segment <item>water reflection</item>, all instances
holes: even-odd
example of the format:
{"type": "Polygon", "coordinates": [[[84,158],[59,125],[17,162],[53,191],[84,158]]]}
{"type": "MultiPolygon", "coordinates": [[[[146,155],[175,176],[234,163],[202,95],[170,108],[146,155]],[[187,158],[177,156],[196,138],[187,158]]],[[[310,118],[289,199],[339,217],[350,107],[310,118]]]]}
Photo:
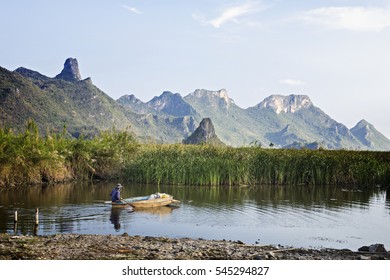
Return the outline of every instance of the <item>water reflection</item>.
{"type": "Polygon", "coordinates": [[[173,210],[177,208],[166,206],[164,207],[145,208],[135,208],[134,211],[136,211],[138,213],[142,213],[146,214],[155,215],[161,217],[163,217],[171,215],[173,210]]]}
{"type": "Polygon", "coordinates": [[[117,231],[119,231],[121,227],[120,220],[120,215],[122,210],[123,212],[123,209],[119,208],[112,207],[111,210],[110,220],[113,225],[114,225],[114,229],[117,231]]]}
{"type": "Polygon", "coordinates": [[[35,209],[39,207],[40,219],[38,233],[42,235],[61,233],[100,234],[122,234],[126,232],[133,235],[141,235],[241,240],[248,243],[257,242],[309,247],[310,246],[341,247],[354,249],[359,244],[367,242],[384,243],[390,247],[390,237],[385,233],[390,231],[390,203],[389,192],[378,189],[367,190],[363,192],[332,187],[288,186],[224,187],[205,187],[138,185],[128,184],[121,182],[124,187],[122,191],[122,197],[142,196],[157,192],[169,193],[182,202],[179,208],[164,207],[149,209],[136,209],[132,212],[125,208],[114,208],[103,202],[109,200],[110,191],[116,182],[65,184],[5,190],[0,190],[0,232],[24,234],[33,234],[35,209]],[[13,228],[14,211],[18,211],[18,220],[17,229],[13,228]]]}

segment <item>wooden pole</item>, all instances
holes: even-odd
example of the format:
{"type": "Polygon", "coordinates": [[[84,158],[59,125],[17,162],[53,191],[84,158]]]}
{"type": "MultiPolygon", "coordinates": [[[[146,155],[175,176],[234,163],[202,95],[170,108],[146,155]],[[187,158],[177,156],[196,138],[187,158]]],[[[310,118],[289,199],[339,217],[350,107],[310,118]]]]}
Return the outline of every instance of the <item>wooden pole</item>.
{"type": "Polygon", "coordinates": [[[35,222],[34,231],[34,235],[37,235],[38,233],[39,217],[39,209],[37,208],[35,212],[35,222]]]}
{"type": "Polygon", "coordinates": [[[39,222],[39,210],[37,207],[35,214],[35,225],[38,226],[39,222]]]}
{"type": "Polygon", "coordinates": [[[14,234],[16,234],[17,230],[17,222],[18,218],[17,211],[15,211],[14,216],[14,229],[13,227],[14,231],[14,234]]]}

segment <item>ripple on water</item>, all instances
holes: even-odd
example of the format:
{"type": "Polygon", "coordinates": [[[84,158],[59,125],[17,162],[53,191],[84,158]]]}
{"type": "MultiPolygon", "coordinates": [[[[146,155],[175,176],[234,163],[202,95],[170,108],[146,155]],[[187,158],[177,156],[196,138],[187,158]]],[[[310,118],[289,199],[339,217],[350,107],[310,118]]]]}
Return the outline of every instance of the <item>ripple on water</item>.
{"type": "MultiPolygon", "coordinates": [[[[0,196],[1,212],[5,214],[3,219],[9,229],[13,227],[13,210],[19,209],[20,221],[19,228],[25,228],[22,233],[31,233],[29,228],[23,224],[24,220],[31,224],[36,205],[40,205],[40,234],[70,233],[109,234],[123,233],[175,237],[184,237],[241,240],[248,243],[253,243],[258,240],[265,244],[269,243],[307,247],[311,246],[342,247],[356,249],[356,246],[371,242],[383,243],[390,248],[388,235],[382,234],[389,232],[390,203],[384,192],[372,192],[364,194],[348,194],[333,190],[329,191],[330,195],[320,190],[308,197],[305,192],[302,198],[295,192],[291,192],[291,199],[287,187],[280,200],[270,196],[266,187],[259,189],[245,189],[245,196],[240,197],[237,193],[227,194],[222,188],[217,198],[207,194],[208,189],[203,189],[206,195],[199,196],[198,189],[180,190],[188,200],[176,195],[178,199],[183,201],[179,208],[172,209],[165,207],[161,210],[150,210],[130,212],[126,209],[113,210],[111,206],[102,203],[113,186],[106,186],[99,195],[98,187],[93,194],[88,187],[85,193],[78,193],[69,205],[63,202],[69,202],[68,192],[60,193],[66,197],[57,200],[50,196],[42,196],[38,189],[36,200],[32,200],[32,194],[27,198],[22,191],[19,196],[10,198],[0,196]]],[[[140,186],[139,193],[144,193],[145,186],[140,186]]]]}

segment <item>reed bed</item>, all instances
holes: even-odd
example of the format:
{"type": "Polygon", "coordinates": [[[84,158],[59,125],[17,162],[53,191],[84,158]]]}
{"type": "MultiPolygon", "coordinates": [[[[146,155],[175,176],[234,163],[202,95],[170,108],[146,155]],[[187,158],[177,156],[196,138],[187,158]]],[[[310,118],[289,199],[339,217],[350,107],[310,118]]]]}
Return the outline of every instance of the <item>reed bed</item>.
{"type": "Polygon", "coordinates": [[[379,185],[387,188],[390,184],[390,152],[353,151],[339,150],[300,150],[266,149],[255,147],[242,147],[236,148],[224,146],[169,144],[138,144],[133,134],[127,130],[119,131],[114,130],[103,132],[91,139],[81,137],[77,139],[69,137],[65,129],[60,133],[47,133],[44,137],[40,135],[34,122],[28,121],[25,132],[17,134],[6,128],[0,128],[0,186],[63,181],[78,179],[101,179],[120,178],[130,181],[149,184],[195,185],[214,186],[225,185],[230,186],[245,185],[331,185],[357,187],[367,187],[379,185]]]}
{"type": "Polygon", "coordinates": [[[73,138],[68,135],[65,128],[61,133],[46,132],[45,136],[41,136],[36,125],[33,121],[28,121],[26,125],[26,129],[24,133],[15,133],[9,128],[0,128],[0,186],[7,186],[31,184],[46,182],[55,182],[79,179],[102,178],[106,179],[120,176],[124,168],[126,161],[137,146],[134,136],[126,130],[122,131],[115,131],[115,130],[104,132],[92,139],[88,139],[81,137],[78,139],[73,138]]]}
{"type": "Polygon", "coordinates": [[[378,185],[386,187],[390,185],[390,153],[386,152],[317,150],[319,151],[303,150],[263,149],[256,147],[242,147],[238,148],[173,144],[171,145],[141,145],[136,154],[126,167],[126,174],[128,179],[135,182],[162,184],[187,185],[258,185],[262,184],[273,185],[325,185],[354,186],[366,187],[378,185]]]}

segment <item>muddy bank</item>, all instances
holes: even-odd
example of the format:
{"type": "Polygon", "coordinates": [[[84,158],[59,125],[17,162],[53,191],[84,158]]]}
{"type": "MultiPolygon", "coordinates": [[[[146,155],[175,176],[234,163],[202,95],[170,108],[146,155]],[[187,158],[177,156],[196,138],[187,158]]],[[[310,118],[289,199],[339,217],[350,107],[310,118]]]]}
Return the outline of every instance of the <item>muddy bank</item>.
{"type": "Polygon", "coordinates": [[[14,236],[6,234],[0,234],[0,260],[22,259],[27,260],[211,260],[215,259],[224,260],[386,260],[390,259],[390,253],[371,253],[355,252],[348,250],[324,249],[312,249],[276,247],[266,245],[246,245],[241,242],[200,240],[195,240],[186,238],[176,239],[171,239],[160,237],[127,236],[126,234],[120,236],[106,235],[72,235],[32,236],[14,236]]]}

